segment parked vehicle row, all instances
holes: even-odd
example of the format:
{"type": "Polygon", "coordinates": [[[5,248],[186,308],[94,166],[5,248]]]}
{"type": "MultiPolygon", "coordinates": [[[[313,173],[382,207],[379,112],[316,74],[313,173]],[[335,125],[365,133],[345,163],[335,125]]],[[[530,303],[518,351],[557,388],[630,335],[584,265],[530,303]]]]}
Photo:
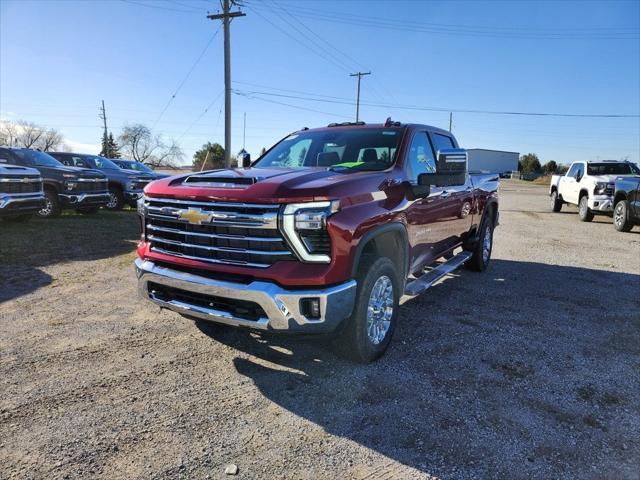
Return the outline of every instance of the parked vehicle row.
{"type": "Polygon", "coordinates": [[[111,210],[120,210],[126,203],[135,209],[138,198],[142,197],[143,188],[150,182],[163,176],[137,162],[121,160],[119,165],[106,158],[92,155],[58,152],[47,153],[25,148],[0,147],[0,216],[5,219],[16,220],[24,220],[36,212],[42,218],[56,217],[65,209],[73,209],[82,214],[94,214],[102,207],[111,210]]]}
{"type": "Polygon", "coordinates": [[[581,161],[573,162],[565,175],[553,175],[551,181],[549,192],[552,212],[560,212],[564,204],[570,204],[578,206],[579,217],[581,221],[588,222],[592,221],[595,215],[604,215],[613,216],[615,228],[620,231],[628,231],[636,224],[640,224],[640,199],[638,195],[638,185],[640,177],[640,169],[633,163],[626,161],[581,161]]]}
{"type": "Polygon", "coordinates": [[[159,180],[148,186],[139,206],[144,231],[135,262],[141,296],[186,317],[272,332],[333,334],[353,358],[368,363],[385,353],[395,329],[401,295],[417,295],[463,263],[472,270],[484,271],[490,261],[494,229],[498,222],[498,174],[469,174],[466,154],[450,132],[424,125],[403,124],[389,120],[383,124],[345,123],[298,131],[281,140],[254,163],[243,168],[207,171],[159,180]]]}

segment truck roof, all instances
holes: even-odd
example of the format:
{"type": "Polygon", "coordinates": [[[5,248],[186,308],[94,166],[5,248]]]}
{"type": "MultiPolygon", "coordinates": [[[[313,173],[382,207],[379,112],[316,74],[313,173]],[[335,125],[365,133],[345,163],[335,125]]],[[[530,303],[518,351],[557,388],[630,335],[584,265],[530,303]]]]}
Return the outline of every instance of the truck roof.
{"type": "Polygon", "coordinates": [[[363,122],[352,122],[332,123],[324,127],[308,128],[306,127],[298,131],[323,131],[339,129],[359,129],[382,128],[401,128],[406,127],[414,129],[423,129],[443,134],[443,135],[454,136],[451,132],[437,127],[423,124],[411,123],[402,123],[395,121],[388,121],[384,123],[377,123],[367,124],[363,122]]]}

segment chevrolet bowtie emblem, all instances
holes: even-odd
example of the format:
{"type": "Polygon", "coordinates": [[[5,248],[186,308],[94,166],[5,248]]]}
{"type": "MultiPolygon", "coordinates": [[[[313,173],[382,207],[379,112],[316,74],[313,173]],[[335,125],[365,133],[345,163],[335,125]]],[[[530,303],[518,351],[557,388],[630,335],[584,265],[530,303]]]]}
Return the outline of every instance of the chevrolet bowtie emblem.
{"type": "Polygon", "coordinates": [[[198,208],[190,208],[186,210],[180,210],[178,213],[178,219],[185,220],[192,224],[200,225],[204,223],[208,223],[211,222],[213,215],[210,213],[204,212],[198,208]]]}
{"type": "Polygon", "coordinates": [[[21,180],[23,184],[24,183],[29,183],[31,181],[30,178],[26,177],[21,180]]]}

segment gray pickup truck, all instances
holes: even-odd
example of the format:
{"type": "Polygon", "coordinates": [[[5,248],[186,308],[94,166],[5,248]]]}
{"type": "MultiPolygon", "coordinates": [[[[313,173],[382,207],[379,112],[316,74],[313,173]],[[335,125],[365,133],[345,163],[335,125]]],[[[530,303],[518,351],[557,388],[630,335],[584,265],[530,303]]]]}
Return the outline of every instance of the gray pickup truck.
{"type": "Polygon", "coordinates": [[[4,164],[0,159],[0,218],[6,221],[23,221],[28,219],[34,214],[44,207],[45,201],[43,186],[43,181],[38,171],[34,169],[26,167],[4,164]]]}

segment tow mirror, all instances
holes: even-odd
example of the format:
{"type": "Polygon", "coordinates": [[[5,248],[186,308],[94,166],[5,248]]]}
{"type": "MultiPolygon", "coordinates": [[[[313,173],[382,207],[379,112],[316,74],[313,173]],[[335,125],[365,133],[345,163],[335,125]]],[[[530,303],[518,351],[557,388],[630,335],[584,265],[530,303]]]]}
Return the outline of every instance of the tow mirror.
{"type": "Polygon", "coordinates": [[[576,182],[580,182],[581,178],[582,178],[580,170],[579,172],[578,170],[575,174],[575,178],[576,182]]]}
{"type": "Polygon", "coordinates": [[[458,186],[466,184],[467,166],[467,151],[464,149],[446,149],[438,151],[437,156],[436,169],[436,173],[423,173],[418,176],[418,185],[429,185],[441,187],[452,186],[458,186]]]}
{"type": "Polygon", "coordinates": [[[242,167],[247,168],[251,166],[251,157],[249,153],[245,153],[243,154],[242,155],[242,167]]]}

